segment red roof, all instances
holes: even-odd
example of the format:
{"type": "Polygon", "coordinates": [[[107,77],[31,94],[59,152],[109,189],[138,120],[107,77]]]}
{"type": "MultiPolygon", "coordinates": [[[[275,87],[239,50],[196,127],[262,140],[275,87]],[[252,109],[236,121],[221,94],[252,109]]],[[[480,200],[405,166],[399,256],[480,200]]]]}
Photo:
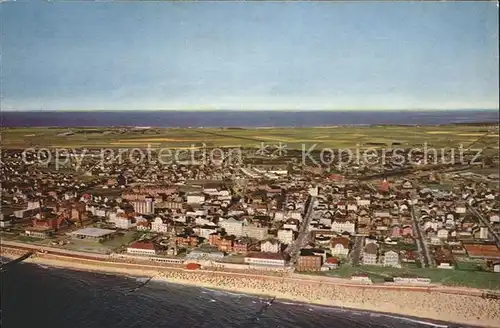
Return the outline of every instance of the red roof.
{"type": "Polygon", "coordinates": [[[130,248],[142,249],[151,250],[155,250],[155,245],[151,242],[144,242],[138,241],[129,245],[130,248]]]}
{"type": "Polygon", "coordinates": [[[337,174],[332,174],[328,176],[328,179],[331,180],[337,181],[341,181],[345,178],[341,175],[337,174]]]}
{"type": "Polygon", "coordinates": [[[382,191],[387,191],[389,190],[390,186],[387,180],[383,180],[380,185],[379,188],[382,191]]]}

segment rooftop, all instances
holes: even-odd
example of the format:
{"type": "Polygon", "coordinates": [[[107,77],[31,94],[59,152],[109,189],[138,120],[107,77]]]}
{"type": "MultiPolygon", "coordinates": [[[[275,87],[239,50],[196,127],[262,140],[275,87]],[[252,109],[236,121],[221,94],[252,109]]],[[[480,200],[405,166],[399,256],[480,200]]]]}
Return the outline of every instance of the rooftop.
{"type": "Polygon", "coordinates": [[[85,228],[71,232],[71,235],[83,235],[93,237],[100,237],[115,233],[115,230],[96,228],[91,227],[89,228],[85,228]]]}

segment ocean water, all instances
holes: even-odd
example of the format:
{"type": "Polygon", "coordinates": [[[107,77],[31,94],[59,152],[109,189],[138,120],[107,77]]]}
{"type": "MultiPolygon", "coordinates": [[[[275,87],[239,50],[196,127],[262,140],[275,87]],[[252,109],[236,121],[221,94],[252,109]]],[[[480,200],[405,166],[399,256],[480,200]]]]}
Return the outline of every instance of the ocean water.
{"type": "Polygon", "coordinates": [[[21,263],[13,266],[1,274],[1,290],[2,328],[41,327],[46,328],[107,328],[208,327],[212,328],[269,327],[312,327],[316,328],[395,327],[415,328],[426,327],[452,327],[446,324],[421,319],[407,318],[389,315],[300,304],[276,300],[263,314],[257,315],[266,299],[251,296],[157,282],[152,282],[132,293],[128,293],[145,279],[57,269],[33,264],[21,263]]]}
{"type": "Polygon", "coordinates": [[[486,122],[499,122],[499,111],[489,110],[458,110],[424,111],[300,111],[296,112],[278,111],[230,111],[118,111],[64,112],[44,111],[22,112],[0,112],[2,126],[9,127],[23,126],[27,127],[38,126],[68,127],[131,126],[173,127],[265,127],[269,126],[284,127],[288,126],[293,127],[327,126],[332,125],[361,125],[396,124],[433,125],[455,123],[486,122]]]}

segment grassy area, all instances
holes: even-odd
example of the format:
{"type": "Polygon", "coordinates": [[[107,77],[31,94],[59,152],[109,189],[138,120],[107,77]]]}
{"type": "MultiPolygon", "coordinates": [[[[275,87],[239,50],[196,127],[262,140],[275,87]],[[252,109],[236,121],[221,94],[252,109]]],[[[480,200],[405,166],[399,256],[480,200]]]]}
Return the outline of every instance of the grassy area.
{"type": "Polygon", "coordinates": [[[117,236],[106,241],[102,243],[102,245],[110,248],[115,250],[123,246],[125,246],[129,244],[133,241],[139,239],[140,237],[143,233],[139,231],[127,231],[121,236],[117,236]]]}
{"type": "MultiPolygon", "coordinates": [[[[24,148],[32,146],[68,148],[81,147],[97,148],[102,147],[115,147],[119,148],[138,147],[145,147],[149,144],[152,148],[157,147],[184,148],[194,145],[199,147],[203,142],[209,147],[259,147],[262,142],[271,145],[281,143],[286,144],[289,149],[301,149],[302,144],[311,145],[317,144],[319,148],[353,148],[359,144],[360,148],[397,146],[402,147],[422,146],[426,142],[429,146],[440,147],[456,147],[460,144],[468,145],[485,133],[485,128],[480,126],[458,126],[448,125],[444,126],[407,127],[399,126],[381,126],[296,128],[234,129],[198,129],[156,128],[140,132],[131,130],[122,133],[117,129],[73,128],[74,135],[60,135],[69,130],[64,128],[11,128],[3,130],[3,147],[8,148],[24,148]]],[[[490,139],[489,144],[498,147],[498,136],[492,135],[484,139],[490,139]]]]}
{"type": "Polygon", "coordinates": [[[344,265],[338,269],[323,273],[330,276],[346,278],[358,273],[364,273],[369,275],[374,282],[383,282],[386,277],[391,277],[406,274],[410,274],[422,277],[430,278],[432,282],[450,286],[464,286],[485,289],[500,290],[500,274],[491,272],[477,271],[474,263],[468,262],[459,263],[459,269],[453,270],[429,268],[397,268],[377,266],[365,266],[353,267],[348,265],[344,265]]]}
{"type": "Polygon", "coordinates": [[[35,238],[28,236],[18,236],[17,239],[17,241],[21,242],[30,243],[39,243],[44,240],[36,238],[35,238]]]}

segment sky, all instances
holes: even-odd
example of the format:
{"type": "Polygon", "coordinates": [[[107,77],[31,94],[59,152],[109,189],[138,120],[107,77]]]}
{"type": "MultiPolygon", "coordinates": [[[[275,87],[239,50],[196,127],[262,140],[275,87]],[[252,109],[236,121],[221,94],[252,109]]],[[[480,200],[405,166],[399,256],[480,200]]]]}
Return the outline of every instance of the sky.
{"type": "Polygon", "coordinates": [[[0,5],[1,37],[1,74],[2,110],[110,110],[159,109],[308,110],[323,110],[483,109],[498,109],[499,97],[498,8],[495,2],[223,2],[66,2],[5,2],[0,5]]]}

